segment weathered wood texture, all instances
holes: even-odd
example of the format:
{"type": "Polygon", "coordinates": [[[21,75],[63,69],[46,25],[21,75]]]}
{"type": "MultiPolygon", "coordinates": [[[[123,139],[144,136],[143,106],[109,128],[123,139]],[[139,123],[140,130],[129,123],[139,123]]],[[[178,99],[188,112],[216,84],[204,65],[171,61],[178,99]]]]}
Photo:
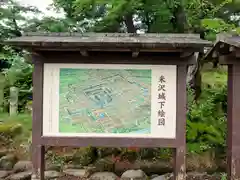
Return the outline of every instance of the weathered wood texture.
{"type": "Polygon", "coordinates": [[[211,49],[209,49],[205,56],[203,60],[206,61],[211,61],[215,58],[217,58],[223,55],[225,55],[233,52],[234,51],[236,52],[236,56],[239,52],[240,46],[240,36],[236,35],[224,34],[219,34],[216,41],[211,49]]]}
{"type": "Polygon", "coordinates": [[[88,33],[84,34],[74,33],[29,33],[24,36],[8,40],[5,43],[12,45],[15,45],[25,47],[37,48],[41,47],[50,48],[56,47],[64,49],[67,48],[75,48],[75,50],[78,48],[92,49],[96,48],[100,50],[103,50],[107,48],[125,48],[123,49],[132,48],[146,49],[167,48],[171,48],[175,49],[184,48],[202,48],[205,46],[209,46],[212,44],[208,41],[202,40],[198,35],[188,34],[128,34],[118,33],[120,34],[88,33]]]}
{"type": "Polygon", "coordinates": [[[186,82],[187,70],[187,66],[185,65],[180,65],[178,66],[177,75],[177,112],[176,111],[177,117],[177,121],[176,119],[177,124],[176,128],[178,142],[178,146],[175,148],[174,153],[174,160],[175,158],[174,165],[174,179],[177,180],[185,180],[186,178],[186,161],[185,163],[186,157],[186,138],[185,140],[186,132],[186,115],[187,97],[186,82]]]}
{"type": "Polygon", "coordinates": [[[239,114],[240,110],[240,100],[239,96],[240,88],[240,62],[239,62],[235,64],[228,65],[228,116],[227,123],[228,127],[227,142],[227,165],[228,179],[231,180],[239,180],[240,178],[240,130],[239,132],[240,122],[239,120],[240,116],[239,114]]]}
{"type": "Polygon", "coordinates": [[[40,143],[40,139],[42,135],[43,109],[43,64],[42,57],[35,53],[32,56],[34,66],[33,75],[33,103],[32,124],[32,153],[33,171],[33,175],[39,178],[42,172],[41,171],[43,154],[45,154],[42,152],[44,149],[40,143]]]}

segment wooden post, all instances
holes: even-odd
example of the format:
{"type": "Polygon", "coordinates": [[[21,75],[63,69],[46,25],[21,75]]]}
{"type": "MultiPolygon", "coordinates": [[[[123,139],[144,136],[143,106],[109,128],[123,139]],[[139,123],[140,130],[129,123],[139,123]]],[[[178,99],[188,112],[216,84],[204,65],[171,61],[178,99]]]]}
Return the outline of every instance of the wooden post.
{"type": "Polygon", "coordinates": [[[228,67],[228,113],[227,124],[228,128],[227,141],[227,164],[228,180],[239,180],[240,178],[240,129],[239,131],[240,125],[240,99],[239,95],[240,89],[240,63],[236,61],[235,62],[234,64],[229,64],[228,67]]]}
{"type": "Polygon", "coordinates": [[[33,75],[33,102],[32,123],[32,155],[33,171],[33,175],[36,180],[42,180],[44,179],[43,175],[44,171],[44,146],[40,145],[40,139],[42,135],[42,131],[43,113],[43,63],[41,60],[41,56],[37,54],[33,53],[32,57],[34,66],[33,75]]]}
{"type": "Polygon", "coordinates": [[[186,88],[187,90],[186,84],[187,68],[187,64],[185,65],[178,65],[177,70],[177,122],[177,128],[176,132],[177,132],[176,136],[178,143],[177,147],[175,148],[174,155],[175,162],[174,163],[174,179],[177,180],[185,180],[186,178],[186,164],[185,160],[186,146],[186,142],[185,138],[186,134],[186,113],[187,97],[187,93],[186,88]]]}
{"type": "Polygon", "coordinates": [[[18,112],[18,96],[19,92],[17,87],[10,87],[10,99],[9,97],[10,104],[9,113],[10,111],[10,116],[16,115],[18,112]]]}

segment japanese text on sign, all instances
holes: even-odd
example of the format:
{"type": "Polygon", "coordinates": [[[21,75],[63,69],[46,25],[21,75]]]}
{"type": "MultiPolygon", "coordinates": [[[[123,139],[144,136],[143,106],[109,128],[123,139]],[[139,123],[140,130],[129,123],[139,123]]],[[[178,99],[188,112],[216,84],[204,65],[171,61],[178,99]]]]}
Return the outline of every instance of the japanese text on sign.
{"type": "Polygon", "coordinates": [[[165,112],[164,108],[166,101],[166,95],[165,91],[166,91],[165,87],[166,85],[166,81],[165,76],[161,75],[159,78],[158,85],[158,101],[159,105],[158,114],[158,125],[160,126],[164,126],[165,124],[165,116],[166,112],[165,112]]]}

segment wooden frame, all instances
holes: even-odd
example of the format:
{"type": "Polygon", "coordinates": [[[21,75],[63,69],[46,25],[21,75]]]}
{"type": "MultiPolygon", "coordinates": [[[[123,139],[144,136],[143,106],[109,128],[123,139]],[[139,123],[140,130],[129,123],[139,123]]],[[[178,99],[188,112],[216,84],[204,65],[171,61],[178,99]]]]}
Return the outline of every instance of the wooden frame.
{"type": "Polygon", "coordinates": [[[240,118],[239,114],[240,108],[240,99],[238,98],[238,94],[240,91],[240,81],[239,77],[240,71],[240,58],[231,54],[229,55],[220,56],[220,63],[228,66],[228,82],[227,87],[228,85],[227,98],[227,133],[227,168],[228,180],[236,180],[240,179],[240,130],[239,132],[240,123],[239,118],[240,118]]]}
{"type": "Polygon", "coordinates": [[[223,64],[227,64],[228,68],[228,89],[227,96],[228,94],[227,105],[228,105],[227,112],[227,168],[228,180],[236,180],[240,179],[240,130],[239,132],[240,123],[239,118],[240,118],[239,114],[240,108],[240,99],[238,98],[238,94],[240,91],[240,81],[239,77],[240,71],[240,58],[235,57],[235,56],[230,55],[228,56],[223,56],[225,60],[223,64]]]}
{"type": "Polygon", "coordinates": [[[96,56],[87,57],[83,56],[79,53],[78,55],[72,52],[65,56],[60,53],[57,57],[53,52],[38,52],[33,54],[34,71],[33,76],[34,91],[33,94],[33,155],[33,161],[35,173],[40,173],[40,179],[43,180],[44,164],[44,146],[65,146],[82,147],[86,146],[117,147],[169,147],[175,149],[175,162],[174,169],[175,179],[181,180],[185,180],[185,154],[186,144],[185,140],[186,122],[186,106],[187,102],[186,95],[186,83],[187,65],[191,63],[191,56],[183,58],[176,56],[171,57],[167,56],[160,56],[154,57],[144,56],[140,56],[136,58],[128,57],[128,64],[168,64],[177,65],[177,119],[176,139],[166,139],[134,138],[90,138],[68,137],[42,137],[42,121],[43,109],[42,105],[43,93],[43,66],[45,62],[58,63],[64,63],[67,56],[69,60],[68,63],[84,62],[93,63],[97,58],[99,62],[106,63],[110,59],[112,64],[120,61],[125,63],[126,58],[123,56],[117,53],[113,56],[109,58],[107,55],[102,57],[96,56]]]}

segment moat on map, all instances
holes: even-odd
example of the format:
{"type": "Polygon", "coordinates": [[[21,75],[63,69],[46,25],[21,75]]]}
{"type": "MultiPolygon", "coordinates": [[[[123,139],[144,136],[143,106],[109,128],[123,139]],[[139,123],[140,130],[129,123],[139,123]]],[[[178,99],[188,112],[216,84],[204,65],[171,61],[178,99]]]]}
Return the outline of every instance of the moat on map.
{"type": "Polygon", "coordinates": [[[80,69],[60,68],[59,87],[59,133],[124,133],[147,134],[151,134],[151,69],[80,69]]]}

